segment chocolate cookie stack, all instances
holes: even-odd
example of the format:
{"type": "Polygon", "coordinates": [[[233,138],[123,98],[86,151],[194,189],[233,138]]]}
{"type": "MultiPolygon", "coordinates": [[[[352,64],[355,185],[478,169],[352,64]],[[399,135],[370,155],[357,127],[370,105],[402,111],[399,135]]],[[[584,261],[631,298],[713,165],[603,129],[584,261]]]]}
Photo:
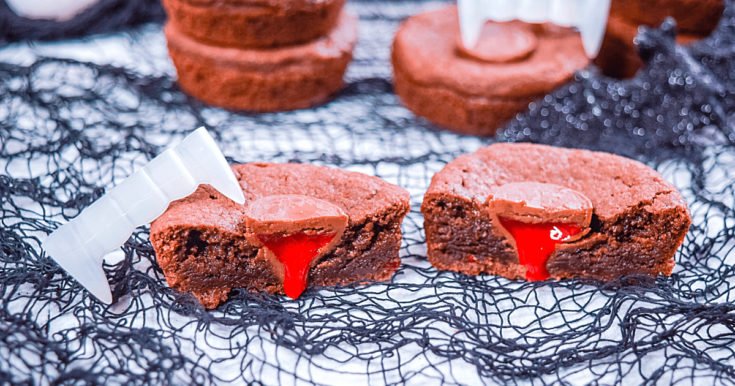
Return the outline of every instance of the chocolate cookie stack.
{"type": "Polygon", "coordinates": [[[678,44],[688,44],[694,41],[707,37],[717,25],[723,13],[725,4],[723,0],[612,0],[611,8],[606,33],[599,56],[595,59],[594,63],[601,68],[606,75],[621,78],[633,77],[643,63],[638,54],[638,50],[634,40],[638,33],[638,27],[642,25],[654,28],[660,26],[667,17],[671,16],[677,21],[677,40],[678,44]]]}
{"type": "Polygon", "coordinates": [[[343,74],[352,57],[352,53],[357,37],[357,20],[343,10],[345,0],[162,0],[170,20],[165,29],[170,55],[177,70],[179,83],[186,92],[210,104],[227,108],[261,111],[289,110],[312,107],[338,91],[343,85],[343,74]]]}

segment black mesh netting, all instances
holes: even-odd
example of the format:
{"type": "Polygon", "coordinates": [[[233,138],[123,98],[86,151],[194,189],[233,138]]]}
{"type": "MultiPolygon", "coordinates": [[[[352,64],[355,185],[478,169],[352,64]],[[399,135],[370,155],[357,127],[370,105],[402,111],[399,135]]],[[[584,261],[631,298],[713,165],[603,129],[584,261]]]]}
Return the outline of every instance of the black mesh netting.
{"type": "Polygon", "coordinates": [[[731,2],[719,28],[711,38],[690,48],[674,46],[672,25],[646,32],[641,39],[642,52],[651,66],[631,81],[614,81],[589,72],[579,73],[575,81],[534,104],[506,126],[496,140],[528,141],[609,151],[644,160],[678,186],[691,206],[694,223],[679,254],[673,276],[655,279],[627,278],[607,284],[574,280],[531,284],[492,276],[472,277],[433,269],[426,260],[419,203],[432,175],[453,158],[492,141],[440,132],[401,107],[391,88],[389,57],[391,37],[402,17],[442,4],[403,2],[353,2],[347,6],[361,16],[360,42],[347,75],[350,84],[328,104],[311,110],[274,114],[236,114],[204,106],[184,96],[174,82],[159,25],[91,42],[81,50],[117,43],[119,50],[103,65],[77,61],[58,51],[55,59],[38,57],[60,47],[33,46],[31,55],[18,45],[0,51],[0,56],[22,64],[0,64],[0,205],[0,384],[406,384],[616,384],[735,384],[735,190],[735,8],[731,2]],[[98,302],[69,277],[39,248],[40,240],[138,168],[201,124],[209,127],[232,162],[268,161],[324,164],[380,176],[411,191],[413,209],[404,224],[403,266],[391,282],[357,286],[309,289],[298,300],[235,291],[219,309],[206,312],[193,297],[167,288],[148,240],[149,227],[140,227],[121,249],[108,255],[105,266],[115,301],[110,307],[98,302]]]}

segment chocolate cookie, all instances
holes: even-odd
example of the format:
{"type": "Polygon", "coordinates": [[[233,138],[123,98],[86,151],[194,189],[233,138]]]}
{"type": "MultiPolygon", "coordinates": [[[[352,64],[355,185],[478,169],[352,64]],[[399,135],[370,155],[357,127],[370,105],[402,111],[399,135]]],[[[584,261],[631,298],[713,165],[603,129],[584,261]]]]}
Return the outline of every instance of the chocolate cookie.
{"type": "Polygon", "coordinates": [[[657,172],[638,162],[610,154],[527,144],[495,144],[468,155],[459,157],[434,176],[422,204],[428,250],[428,259],[436,268],[472,274],[494,274],[513,279],[539,280],[584,277],[609,281],[628,274],[669,275],[675,264],[673,257],[678,247],[682,244],[691,222],[688,208],[680,193],[657,172]]]}
{"type": "Polygon", "coordinates": [[[677,43],[683,45],[705,38],[712,32],[717,25],[724,10],[724,1],[717,0],[613,0],[607,28],[599,54],[593,61],[602,71],[606,75],[618,78],[632,78],[643,65],[634,40],[638,33],[638,26],[643,25],[653,28],[658,28],[668,15],[675,18],[677,22],[677,43]]]}
{"type": "Polygon", "coordinates": [[[444,9],[413,16],[403,23],[396,35],[392,55],[395,91],[405,105],[416,114],[427,118],[450,130],[464,134],[493,136],[498,128],[518,113],[524,111],[529,103],[541,97],[572,78],[575,72],[587,66],[588,62],[579,34],[571,29],[548,24],[534,25],[518,22],[486,24],[476,47],[469,49],[462,46],[456,5],[444,9]]]}
{"type": "Polygon", "coordinates": [[[620,17],[635,25],[645,25],[651,27],[658,27],[669,16],[676,20],[678,32],[686,35],[707,36],[715,29],[725,9],[725,0],[612,0],[610,14],[620,17]]]}
{"type": "Polygon", "coordinates": [[[245,205],[237,205],[207,185],[201,186],[189,197],[173,202],[165,213],[152,223],[150,239],[169,285],[182,292],[191,292],[208,308],[214,308],[228,297],[230,291],[237,288],[298,296],[305,287],[344,284],[369,280],[388,280],[401,264],[398,254],[401,244],[400,224],[410,208],[408,193],[403,189],[377,178],[358,173],[308,165],[255,163],[232,166],[241,185],[246,201],[245,205]]]}
{"type": "Polygon", "coordinates": [[[345,70],[352,57],[352,53],[357,37],[357,20],[343,11],[336,27],[326,36],[302,45],[265,49],[240,49],[209,46],[195,41],[170,24],[165,29],[170,55],[178,72],[178,82],[186,92],[210,104],[227,108],[261,111],[274,111],[307,108],[323,101],[341,89],[345,70]]]}
{"type": "Polygon", "coordinates": [[[225,47],[256,48],[299,44],[311,41],[327,34],[336,24],[345,0],[263,0],[259,1],[249,0],[162,0],[170,21],[177,30],[198,41],[206,44],[225,47]]]}

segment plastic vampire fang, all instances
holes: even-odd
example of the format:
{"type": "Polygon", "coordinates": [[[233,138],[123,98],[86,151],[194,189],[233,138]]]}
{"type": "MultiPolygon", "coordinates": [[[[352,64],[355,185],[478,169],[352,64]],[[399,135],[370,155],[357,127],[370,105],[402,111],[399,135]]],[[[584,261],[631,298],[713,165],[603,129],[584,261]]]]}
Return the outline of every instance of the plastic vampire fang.
{"type": "Polygon", "coordinates": [[[577,28],[581,34],[584,47],[588,57],[593,58],[598,55],[606,29],[611,0],[458,0],[459,19],[463,45],[469,49],[473,49],[477,43],[483,26],[489,20],[500,22],[518,19],[525,22],[534,23],[550,22],[562,26],[577,28]]]}
{"type": "Polygon", "coordinates": [[[172,201],[188,196],[201,184],[208,184],[236,203],[243,204],[245,200],[240,186],[235,176],[215,142],[204,128],[199,128],[176,146],[164,152],[80,213],[76,218],[54,231],[42,244],[42,248],[67,272],[102,302],[110,304],[112,300],[109,284],[102,268],[102,261],[105,254],[121,246],[130,236],[136,227],[150,222],[162,214],[172,201]]]}

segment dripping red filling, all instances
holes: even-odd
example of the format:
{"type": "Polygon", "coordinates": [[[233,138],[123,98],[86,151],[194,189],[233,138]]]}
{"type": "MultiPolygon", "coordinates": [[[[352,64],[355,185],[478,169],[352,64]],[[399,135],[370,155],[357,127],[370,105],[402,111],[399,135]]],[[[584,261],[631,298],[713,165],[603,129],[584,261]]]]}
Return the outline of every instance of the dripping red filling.
{"type": "Polygon", "coordinates": [[[526,279],[530,281],[537,281],[549,279],[549,274],[546,268],[546,262],[555,249],[555,246],[563,242],[570,237],[579,233],[582,229],[574,224],[552,223],[531,224],[505,218],[500,218],[501,224],[512,236],[516,242],[520,263],[528,268],[526,275],[526,279]]]}
{"type": "Polygon", "coordinates": [[[311,262],[317,255],[322,248],[330,243],[336,234],[318,234],[314,235],[301,232],[289,235],[275,234],[261,234],[257,235],[258,239],[270,250],[271,250],[279,261],[283,264],[285,273],[284,284],[284,292],[289,298],[296,299],[305,290],[307,283],[307,276],[311,262]]]}

